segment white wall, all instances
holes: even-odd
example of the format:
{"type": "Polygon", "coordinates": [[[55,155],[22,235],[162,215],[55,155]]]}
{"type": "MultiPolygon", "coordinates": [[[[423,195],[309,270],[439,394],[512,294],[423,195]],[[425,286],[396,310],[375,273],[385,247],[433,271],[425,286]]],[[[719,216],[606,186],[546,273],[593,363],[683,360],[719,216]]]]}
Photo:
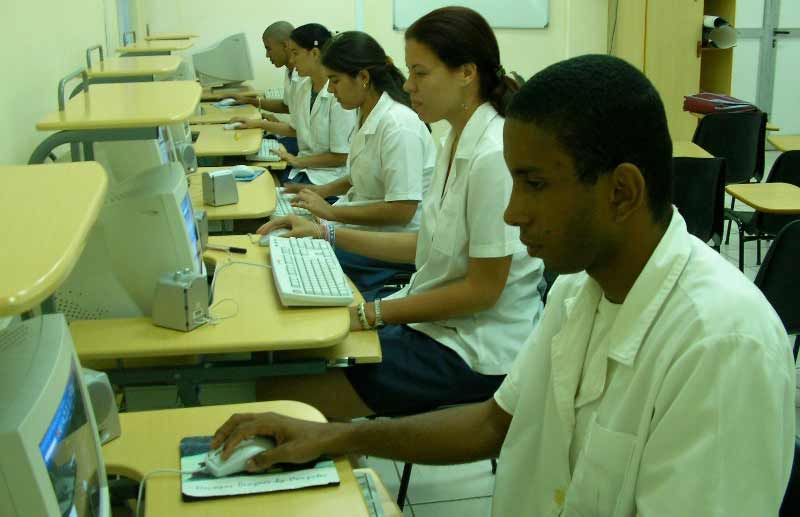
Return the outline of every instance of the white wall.
{"type": "MultiPolygon", "coordinates": [[[[282,86],[282,77],[265,58],[260,36],[266,26],[277,20],[287,20],[296,26],[310,22],[318,22],[335,31],[356,29],[356,10],[359,3],[363,3],[364,30],[376,38],[399,65],[403,63],[403,33],[392,29],[392,0],[300,0],[293,2],[270,0],[240,0],[222,5],[218,0],[174,0],[170,2],[155,0],[139,0],[141,9],[139,19],[141,34],[145,23],[150,23],[151,32],[197,32],[200,36],[193,51],[201,49],[235,32],[243,32],[247,34],[255,67],[255,87],[260,88],[276,88],[282,86]]],[[[552,0],[551,4],[550,23],[546,29],[504,29],[496,31],[501,50],[501,60],[508,71],[514,70],[527,77],[548,65],[571,56],[592,52],[605,52],[607,24],[607,0],[552,0]]]]}
{"type": "Polygon", "coordinates": [[[19,1],[3,2],[3,16],[6,21],[0,35],[0,55],[5,71],[0,94],[0,164],[26,164],[31,153],[47,134],[35,130],[35,123],[48,113],[57,110],[56,96],[58,80],[77,68],[85,65],[85,48],[106,41],[105,14],[109,12],[116,16],[114,0],[32,0],[25,2],[19,1]],[[104,1],[109,3],[107,10],[104,1]]]}

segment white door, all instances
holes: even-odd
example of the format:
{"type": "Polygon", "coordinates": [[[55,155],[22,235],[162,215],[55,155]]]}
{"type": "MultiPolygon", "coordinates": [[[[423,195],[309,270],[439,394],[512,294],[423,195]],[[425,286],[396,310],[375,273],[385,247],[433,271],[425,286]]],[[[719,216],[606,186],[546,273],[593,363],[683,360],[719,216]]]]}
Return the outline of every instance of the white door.
{"type": "Polygon", "coordinates": [[[774,46],[774,74],[773,93],[770,120],[781,129],[781,134],[800,134],[800,3],[796,0],[781,0],[779,7],[777,22],[773,30],[774,46]]]}

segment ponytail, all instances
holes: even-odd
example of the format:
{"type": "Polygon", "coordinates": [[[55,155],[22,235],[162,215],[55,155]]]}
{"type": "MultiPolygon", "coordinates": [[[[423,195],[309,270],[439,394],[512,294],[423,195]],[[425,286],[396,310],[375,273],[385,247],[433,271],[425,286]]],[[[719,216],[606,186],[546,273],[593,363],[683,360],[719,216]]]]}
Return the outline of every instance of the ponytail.
{"type": "Polygon", "coordinates": [[[354,77],[363,69],[369,74],[371,85],[380,93],[386,93],[395,101],[410,107],[410,95],[402,89],[406,79],[377,41],[366,33],[357,31],[348,31],[335,35],[322,50],[322,64],[328,69],[354,77]]]}

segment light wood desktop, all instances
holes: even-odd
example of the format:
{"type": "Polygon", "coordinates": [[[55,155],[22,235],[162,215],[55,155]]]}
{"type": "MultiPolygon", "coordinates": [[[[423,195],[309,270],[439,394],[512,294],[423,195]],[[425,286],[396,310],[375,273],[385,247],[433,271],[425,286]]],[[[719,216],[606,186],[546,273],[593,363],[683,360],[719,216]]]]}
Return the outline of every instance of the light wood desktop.
{"type": "Polygon", "coordinates": [[[776,135],[770,136],[767,139],[776,149],[783,152],[795,150],[800,150],[800,135],[776,135]]]}
{"type": "Polygon", "coordinates": [[[243,156],[256,153],[260,149],[263,133],[262,129],[230,130],[226,130],[222,124],[191,125],[191,131],[199,134],[194,146],[195,152],[198,157],[235,156],[243,156]]]}
{"type": "Polygon", "coordinates": [[[35,126],[39,130],[80,130],[132,128],[161,126],[181,122],[189,118],[194,112],[200,97],[201,87],[194,81],[157,81],[155,82],[103,84],[91,85],[88,90],[80,93],[68,101],[63,112],[56,111],[49,114],[35,126]]]}
{"type": "Polygon", "coordinates": [[[176,72],[181,62],[180,58],[176,56],[140,56],[132,57],[108,58],[93,64],[91,68],[87,69],[88,78],[118,78],[163,75],[172,74],[176,72]]]}
{"type": "Polygon", "coordinates": [[[199,37],[199,34],[189,33],[162,33],[158,34],[153,34],[149,35],[144,38],[147,41],[170,40],[187,40],[199,37]]]}
{"type": "Polygon", "coordinates": [[[202,183],[202,173],[217,170],[231,168],[229,167],[200,167],[197,172],[190,177],[190,185],[189,189],[194,207],[204,209],[209,220],[224,220],[253,219],[267,217],[274,211],[276,203],[276,193],[274,183],[269,169],[251,182],[237,182],[237,187],[239,202],[235,204],[216,207],[203,204],[202,183]]]}
{"type": "Polygon", "coordinates": [[[105,170],[97,162],[76,162],[78,163],[0,167],[0,209],[4,226],[0,270],[3,276],[0,282],[0,316],[20,314],[40,304],[67,278],[80,257],[90,230],[100,211],[107,191],[108,181],[105,170]]]}
{"type": "MultiPolygon", "coordinates": [[[[238,311],[232,302],[223,303],[214,310],[220,317],[236,312],[236,316],[214,325],[207,324],[190,332],[182,332],[154,326],[149,318],[138,318],[73,321],[70,326],[76,350],[81,360],[184,356],[184,355],[318,349],[313,356],[334,359],[348,357],[355,358],[357,363],[380,361],[380,345],[375,331],[349,334],[349,311],[343,307],[319,308],[286,308],[281,305],[270,269],[248,265],[231,265],[220,272],[217,279],[215,300],[230,298],[238,303],[238,311]]],[[[229,260],[265,265],[269,263],[269,248],[254,244],[247,235],[209,237],[209,243],[226,246],[237,246],[247,249],[247,254],[241,255],[207,250],[205,257],[219,267],[229,260]]],[[[363,300],[358,294],[356,302],[363,300]]]]}
{"type": "MultiPolygon", "coordinates": [[[[180,467],[179,444],[181,439],[188,436],[211,435],[234,413],[272,412],[313,421],[325,422],[324,416],[311,406],[291,401],[272,401],[246,404],[225,405],[120,414],[121,436],[103,446],[102,451],[107,473],[140,480],[149,472],[162,468],[176,469],[180,467]]],[[[147,480],[144,515],[173,517],[202,515],[207,517],[235,515],[246,516],[267,515],[301,517],[321,516],[344,517],[368,517],[368,512],[348,459],[338,457],[335,461],[341,483],[337,486],[214,499],[182,503],[180,475],[156,476],[147,480]]]]}
{"type": "MultiPolygon", "coordinates": [[[[780,131],[780,127],[777,126],[769,122],[767,122],[766,126],[766,130],[775,132],[780,131]]],[[[697,113],[693,112],[690,112],[695,118],[700,119],[705,118],[706,114],[697,113]]]]}
{"type": "Polygon", "coordinates": [[[122,55],[129,54],[168,54],[174,51],[183,51],[191,48],[194,44],[191,40],[185,39],[179,40],[164,40],[148,41],[131,44],[124,47],[117,48],[116,52],[122,55]]]}
{"type": "Polygon", "coordinates": [[[693,142],[685,141],[673,141],[673,157],[707,158],[713,158],[714,156],[704,149],[693,142]]]}
{"type": "Polygon", "coordinates": [[[761,212],[781,214],[793,214],[800,213],[800,188],[789,183],[762,183],[732,184],[725,187],[726,193],[761,212]]]}
{"type": "Polygon", "coordinates": [[[203,115],[194,115],[189,120],[189,124],[224,124],[230,122],[234,117],[242,118],[249,121],[256,121],[261,120],[261,115],[259,109],[249,104],[224,108],[219,108],[210,102],[201,102],[200,106],[203,111],[203,115]]]}
{"type": "Polygon", "coordinates": [[[235,95],[240,96],[256,96],[260,93],[248,84],[244,84],[238,87],[216,88],[208,88],[210,87],[203,88],[201,99],[203,101],[215,101],[235,95]]]}

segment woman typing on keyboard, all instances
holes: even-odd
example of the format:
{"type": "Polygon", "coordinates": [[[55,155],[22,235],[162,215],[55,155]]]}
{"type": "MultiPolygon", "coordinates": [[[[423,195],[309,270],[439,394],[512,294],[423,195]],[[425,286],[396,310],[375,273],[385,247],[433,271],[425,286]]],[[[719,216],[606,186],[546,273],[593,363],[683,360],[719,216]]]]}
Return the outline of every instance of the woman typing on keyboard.
{"type": "MultiPolygon", "coordinates": [[[[342,177],[345,173],[345,165],[349,151],[349,141],[355,125],[355,112],[344,109],[328,90],[327,77],[320,61],[322,48],[331,36],[330,31],[320,24],[312,23],[295,28],[292,32],[286,45],[292,63],[301,79],[300,84],[293,88],[289,107],[291,115],[289,133],[283,136],[297,136],[299,152],[296,156],[289,153],[282,147],[275,151],[291,168],[281,180],[290,180],[296,183],[326,184],[342,177]]],[[[239,129],[258,127],[273,127],[270,122],[261,121],[251,122],[235,119],[243,124],[239,129]]]]}
{"type": "Polygon", "coordinates": [[[384,359],[377,365],[358,365],[311,378],[276,378],[258,392],[261,398],[290,398],[311,403],[332,418],[345,418],[370,414],[398,414],[424,411],[445,405],[488,399],[497,389],[539,317],[542,305],[537,289],[544,267],[540,259],[529,257],[516,228],[506,225],[502,217],[510,196],[512,181],[503,158],[503,114],[512,84],[501,66],[497,42],[487,22],[478,13],[466,8],[454,7],[435,10],[415,22],[405,33],[405,56],[410,75],[404,86],[419,117],[429,123],[445,120],[452,126],[436,162],[431,185],[423,200],[419,232],[387,232],[358,230],[291,216],[276,219],[258,230],[265,234],[277,228],[291,228],[287,236],[326,237],[334,248],[388,262],[416,264],[416,272],[406,287],[386,298],[351,308],[351,330],[378,328],[384,359]]]}
{"type": "MultiPolygon", "coordinates": [[[[322,185],[285,184],[286,192],[298,194],[293,203],[307,209],[317,217],[337,223],[337,229],[344,228],[386,232],[417,232],[422,212],[421,201],[428,188],[435,165],[436,151],[430,132],[425,124],[411,108],[410,95],[402,89],[406,79],[376,41],[366,33],[353,31],[335,35],[323,49],[322,61],[329,79],[328,87],[344,109],[355,109],[357,116],[357,129],[350,142],[351,150],[347,162],[347,174],[338,180],[322,185]],[[324,199],[342,195],[332,206],[324,199]]],[[[378,289],[399,272],[413,273],[414,265],[387,262],[348,252],[340,248],[335,250],[343,269],[366,298],[371,301],[378,289]]]]}

